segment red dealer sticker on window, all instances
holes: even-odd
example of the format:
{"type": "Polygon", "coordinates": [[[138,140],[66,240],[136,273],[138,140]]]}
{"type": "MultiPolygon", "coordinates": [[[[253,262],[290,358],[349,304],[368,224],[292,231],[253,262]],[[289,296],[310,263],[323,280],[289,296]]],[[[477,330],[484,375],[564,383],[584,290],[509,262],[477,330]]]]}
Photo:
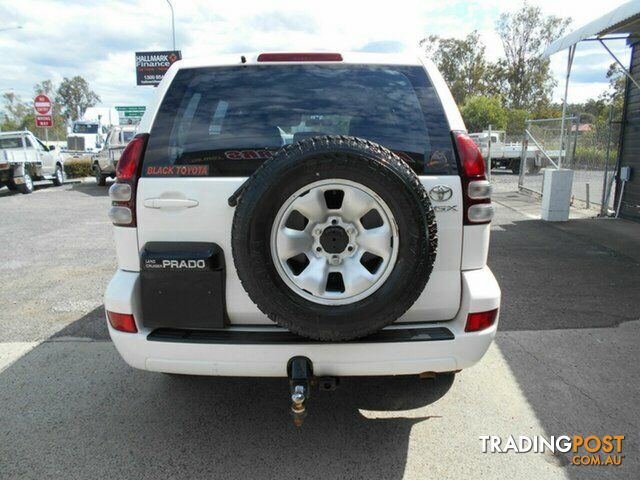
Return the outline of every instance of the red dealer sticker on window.
{"type": "Polygon", "coordinates": [[[269,150],[230,150],[224,152],[227,159],[254,159],[261,158],[265,159],[273,156],[273,152],[269,150]]]}
{"type": "Polygon", "coordinates": [[[209,165],[171,165],[169,166],[149,166],[146,173],[150,176],[209,176],[209,165]]]}

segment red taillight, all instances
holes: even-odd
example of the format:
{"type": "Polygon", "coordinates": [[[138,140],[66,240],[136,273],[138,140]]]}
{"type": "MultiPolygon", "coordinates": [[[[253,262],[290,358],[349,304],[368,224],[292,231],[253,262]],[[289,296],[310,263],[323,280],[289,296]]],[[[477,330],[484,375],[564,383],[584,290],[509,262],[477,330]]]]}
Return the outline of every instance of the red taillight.
{"type": "Polygon", "coordinates": [[[491,189],[486,180],[486,172],[485,161],[480,150],[473,140],[464,132],[453,132],[457,152],[459,160],[463,192],[464,216],[464,225],[471,225],[485,224],[490,222],[494,212],[490,197],[491,193],[491,189]]]}
{"type": "Polygon", "coordinates": [[[141,134],[134,137],[127,145],[121,155],[116,168],[116,177],[118,181],[130,183],[129,182],[136,180],[139,164],[140,164],[149,135],[147,134],[141,134]]]}
{"type": "Polygon", "coordinates": [[[468,314],[467,321],[465,328],[465,332],[473,332],[483,330],[491,327],[494,323],[497,317],[498,309],[493,310],[484,312],[470,313],[468,314]]]}
{"type": "Polygon", "coordinates": [[[116,181],[108,191],[112,200],[112,206],[109,215],[114,225],[128,227],[136,227],[135,207],[137,182],[145,150],[149,136],[148,134],[138,134],[127,145],[121,155],[116,167],[116,181]],[[124,188],[126,184],[130,188],[124,188]]]}
{"type": "Polygon", "coordinates": [[[134,318],[133,314],[126,314],[107,311],[107,316],[112,327],[116,330],[128,333],[137,333],[137,329],[134,318]]]}
{"type": "Polygon", "coordinates": [[[469,179],[485,179],[485,162],[480,150],[473,140],[464,132],[457,132],[455,135],[456,143],[461,165],[465,176],[469,179]]]}
{"type": "Polygon", "coordinates": [[[343,61],[342,55],[338,53],[263,53],[258,56],[257,61],[260,62],[305,62],[328,61],[343,61]]]}

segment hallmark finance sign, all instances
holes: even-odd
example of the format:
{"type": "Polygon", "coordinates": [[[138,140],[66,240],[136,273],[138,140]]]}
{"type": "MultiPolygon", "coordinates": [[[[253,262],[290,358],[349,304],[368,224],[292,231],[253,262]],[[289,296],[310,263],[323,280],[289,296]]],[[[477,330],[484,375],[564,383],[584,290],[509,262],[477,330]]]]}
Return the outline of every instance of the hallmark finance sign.
{"type": "Polygon", "coordinates": [[[181,51],[156,51],[154,52],[135,52],[136,70],[136,80],[138,86],[149,86],[147,85],[157,86],[160,82],[171,65],[175,62],[181,59],[181,51]]]}

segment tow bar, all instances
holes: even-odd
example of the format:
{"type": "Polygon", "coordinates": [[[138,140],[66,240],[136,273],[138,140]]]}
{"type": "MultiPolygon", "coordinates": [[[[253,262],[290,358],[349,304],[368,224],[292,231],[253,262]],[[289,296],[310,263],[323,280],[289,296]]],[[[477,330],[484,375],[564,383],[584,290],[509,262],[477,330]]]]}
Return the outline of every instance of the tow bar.
{"type": "Polygon", "coordinates": [[[290,359],[287,366],[287,371],[289,380],[291,399],[291,412],[293,417],[294,423],[297,427],[301,426],[307,414],[306,407],[306,401],[310,395],[310,389],[313,376],[313,368],[312,363],[307,357],[297,356],[290,359]]]}
{"type": "Polygon", "coordinates": [[[287,365],[287,373],[289,380],[291,404],[291,413],[293,417],[294,425],[298,427],[302,425],[307,413],[306,403],[311,393],[311,386],[317,384],[322,390],[331,391],[338,387],[338,379],[334,377],[322,377],[318,378],[313,375],[313,364],[309,358],[301,356],[291,357],[287,365]]]}

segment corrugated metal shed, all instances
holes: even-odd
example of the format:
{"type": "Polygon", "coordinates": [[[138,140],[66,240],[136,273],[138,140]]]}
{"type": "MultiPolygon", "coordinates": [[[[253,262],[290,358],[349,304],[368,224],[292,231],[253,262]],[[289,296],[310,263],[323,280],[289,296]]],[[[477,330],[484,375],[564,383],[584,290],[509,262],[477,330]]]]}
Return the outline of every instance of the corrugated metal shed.
{"type": "MultiPolygon", "coordinates": [[[[627,81],[621,137],[619,166],[630,166],[632,170],[631,180],[625,186],[621,205],[620,216],[636,221],[640,221],[640,90],[632,81],[627,81]]],[[[632,43],[632,51],[630,71],[632,77],[640,84],[640,39],[632,43]]],[[[620,188],[620,183],[618,183],[618,191],[620,188]]]]}
{"type": "Polygon", "coordinates": [[[619,154],[616,172],[616,207],[620,205],[620,216],[640,222],[640,30],[640,0],[634,0],[620,6],[612,11],[555,41],[546,48],[543,56],[547,57],[562,50],[569,49],[569,59],[564,102],[565,108],[570,71],[576,44],[586,40],[599,40],[609,53],[623,69],[627,77],[624,106],[620,138],[619,154]],[[607,36],[613,34],[628,36],[628,43],[632,49],[630,66],[628,70],[608,48],[602,40],[606,40],[607,36]],[[621,188],[620,167],[631,167],[631,179],[621,188]]]}

